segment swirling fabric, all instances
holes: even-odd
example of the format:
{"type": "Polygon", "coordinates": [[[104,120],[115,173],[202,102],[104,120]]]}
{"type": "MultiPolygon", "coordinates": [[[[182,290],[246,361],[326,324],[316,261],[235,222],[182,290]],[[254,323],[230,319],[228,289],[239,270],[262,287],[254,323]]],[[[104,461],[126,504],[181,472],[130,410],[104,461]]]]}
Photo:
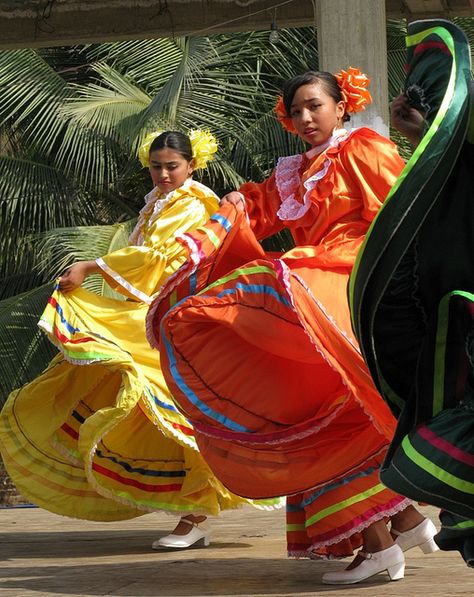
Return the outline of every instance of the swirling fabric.
{"type": "Polygon", "coordinates": [[[361,544],[362,529],[406,507],[408,501],[383,486],[377,476],[396,423],[374,387],[352,331],[346,291],[350,272],[367,230],[404,165],[393,143],[367,128],[339,132],[322,148],[314,148],[304,155],[281,158],[274,173],[265,183],[245,183],[240,190],[245,197],[246,213],[237,216],[234,207],[222,207],[206,225],[180,238],[188,253],[188,262],[169,280],[151,307],[147,325],[151,342],[160,348],[162,369],[179,409],[193,422],[200,450],[217,477],[233,492],[253,499],[288,494],[288,548],[291,556],[334,557],[349,555],[361,544]],[[286,227],[290,230],[297,247],[281,255],[266,254],[257,241],[286,227]]]}
{"type": "MultiPolygon", "coordinates": [[[[81,288],[65,295],[55,288],[39,324],[59,349],[59,354],[41,376],[11,394],[2,411],[0,419],[0,444],[3,458],[8,472],[23,495],[44,508],[59,514],[92,520],[120,520],[159,510],[184,514],[195,513],[216,514],[222,509],[238,507],[247,501],[232,494],[216,479],[197,450],[192,426],[173,404],[159,364],[146,339],[145,318],[149,303],[168,278],[186,260],[186,252],[173,236],[202,225],[217,208],[217,198],[211,189],[189,179],[184,186],[166,196],[151,192],[132,238],[140,243],[123,248],[98,260],[106,278],[113,287],[132,300],[118,300],[96,295],[81,288]]],[[[271,507],[280,503],[278,498],[260,506],[271,507]]]]}

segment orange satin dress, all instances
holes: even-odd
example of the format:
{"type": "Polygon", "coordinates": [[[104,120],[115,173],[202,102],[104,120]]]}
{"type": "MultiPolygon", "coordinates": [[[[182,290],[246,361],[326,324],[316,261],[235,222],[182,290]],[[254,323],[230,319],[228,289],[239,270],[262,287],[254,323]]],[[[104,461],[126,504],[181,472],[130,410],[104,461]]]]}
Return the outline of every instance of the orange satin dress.
{"type": "Polygon", "coordinates": [[[149,340],[160,348],[162,369],[177,405],[193,423],[200,451],[221,482],[238,495],[256,498],[287,495],[288,551],[292,556],[327,557],[349,556],[360,546],[362,529],[405,508],[410,502],[381,485],[378,474],[396,423],[374,386],[352,331],[347,296],[348,277],[366,232],[404,165],[393,143],[367,128],[350,131],[339,131],[324,148],[314,148],[305,154],[281,158],[272,176],[261,184],[247,183],[240,188],[246,203],[246,215],[238,214],[231,205],[220,209],[205,226],[180,238],[188,250],[189,262],[177,272],[151,307],[148,317],[149,340]],[[297,247],[281,255],[265,254],[258,241],[286,227],[290,230],[297,247]]]}

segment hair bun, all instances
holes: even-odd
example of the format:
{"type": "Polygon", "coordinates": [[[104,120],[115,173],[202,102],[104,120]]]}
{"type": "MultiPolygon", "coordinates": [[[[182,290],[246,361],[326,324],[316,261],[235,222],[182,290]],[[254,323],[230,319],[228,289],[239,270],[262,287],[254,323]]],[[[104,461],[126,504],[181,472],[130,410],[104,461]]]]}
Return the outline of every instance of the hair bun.
{"type": "Polygon", "coordinates": [[[343,99],[346,105],[346,113],[356,113],[365,109],[367,104],[372,103],[372,98],[370,93],[367,88],[370,82],[369,78],[357,68],[349,67],[346,71],[342,69],[339,73],[334,74],[340,88],[343,99]]]}

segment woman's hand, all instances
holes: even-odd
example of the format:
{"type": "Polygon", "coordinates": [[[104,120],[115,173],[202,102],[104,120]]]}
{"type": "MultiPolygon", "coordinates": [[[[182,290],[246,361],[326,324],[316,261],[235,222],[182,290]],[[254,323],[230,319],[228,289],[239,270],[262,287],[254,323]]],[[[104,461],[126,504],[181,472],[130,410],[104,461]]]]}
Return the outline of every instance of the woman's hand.
{"type": "Polygon", "coordinates": [[[234,205],[238,211],[245,211],[245,201],[242,194],[236,191],[232,191],[220,199],[219,204],[221,207],[227,204],[234,205]]]}
{"type": "Polygon", "coordinates": [[[391,120],[392,126],[405,136],[415,148],[418,145],[424,133],[424,117],[418,110],[411,106],[405,94],[401,94],[391,103],[391,120]]]}
{"type": "Polygon", "coordinates": [[[92,273],[99,271],[99,268],[95,261],[84,261],[82,262],[78,262],[71,266],[59,280],[59,289],[63,292],[70,292],[81,286],[85,278],[92,273]]]}

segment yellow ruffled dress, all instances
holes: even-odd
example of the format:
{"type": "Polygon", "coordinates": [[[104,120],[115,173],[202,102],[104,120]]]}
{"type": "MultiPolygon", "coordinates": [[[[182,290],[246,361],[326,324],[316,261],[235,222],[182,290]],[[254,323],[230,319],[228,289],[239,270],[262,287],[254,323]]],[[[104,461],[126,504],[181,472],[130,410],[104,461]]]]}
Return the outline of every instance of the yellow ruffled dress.
{"type": "MultiPolygon", "coordinates": [[[[181,188],[160,197],[154,189],[147,197],[129,246],[96,260],[110,285],[132,300],[108,299],[80,288],[65,295],[56,288],[40,320],[40,325],[60,351],[43,373],[29,384],[11,393],[0,415],[0,447],[7,471],[23,495],[37,505],[61,515],[103,521],[126,519],[159,510],[180,514],[199,513],[216,516],[221,509],[234,508],[248,501],[231,494],[214,476],[197,450],[192,427],[174,406],[162,374],[157,353],[150,348],[145,334],[145,318],[150,302],[164,283],[186,260],[185,250],[174,238],[201,225],[217,210],[218,198],[209,188],[189,178],[181,188]]],[[[268,500],[255,505],[266,507],[278,506],[281,500],[268,500]]]]}

